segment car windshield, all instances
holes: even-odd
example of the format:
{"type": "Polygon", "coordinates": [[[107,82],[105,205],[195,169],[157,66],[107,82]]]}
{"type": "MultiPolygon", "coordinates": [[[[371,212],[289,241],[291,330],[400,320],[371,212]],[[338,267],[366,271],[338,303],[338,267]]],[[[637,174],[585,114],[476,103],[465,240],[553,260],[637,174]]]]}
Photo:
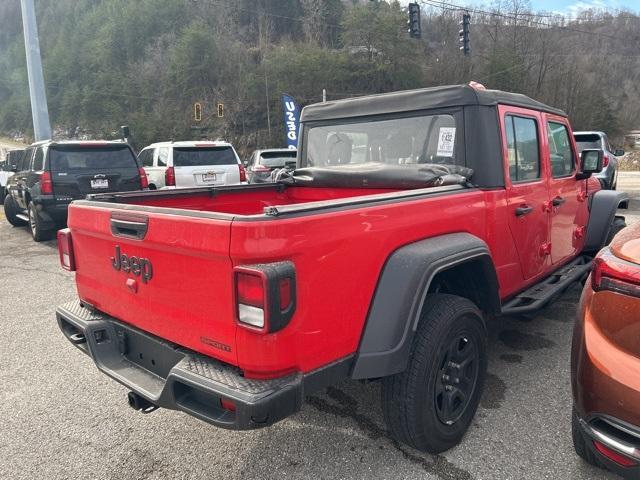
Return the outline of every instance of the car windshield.
{"type": "Polygon", "coordinates": [[[290,151],[268,152],[262,152],[260,155],[260,164],[270,168],[285,167],[286,162],[295,161],[297,153],[294,149],[290,151]]]}
{"type": "Polygon", "coordinates": [[[223,165],[236,165],[238,162],[234,150],[229,146],[222,146],[220,147],[174,147],[173,152],[173,165],[177,167],[202,166],[223,165]]]}
{"type": "Polygon", "coordinates": [[[124,145],[100,145],[64,146],[58,145],[50,148],[49,159],[51,171],[90,170],[118,169],[129,168],[137,168],[136,158],[128,146],[124,145]]]}
{"type": "Polygon", "coordinates": [[[576,134],[575,138],[578,150],[580,152],[585,149],[598,149],[602,148],[602,141],[599,135],[595,134],[576,134]]]}
{"type": "Polygon", "coordinates": [[[375,163],[379,166],[415,166],[421,164],[464,165],[460,153],[460,135],[456,135],[456,119],[451,114],[438,114],[401,118],[366,121],[333,125],[309,126],[306,131],[304,156],[301,160],[302,166],[315,167],[329,167],[339,169],[344,166],[353,171],[354,165],[375,163]]]}

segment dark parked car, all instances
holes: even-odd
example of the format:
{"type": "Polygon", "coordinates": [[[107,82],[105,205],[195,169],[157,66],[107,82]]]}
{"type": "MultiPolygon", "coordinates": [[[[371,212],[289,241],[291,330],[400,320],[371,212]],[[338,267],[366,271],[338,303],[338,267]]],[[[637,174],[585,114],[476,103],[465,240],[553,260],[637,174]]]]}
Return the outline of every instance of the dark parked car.
{"type": "Polygon", "coordinates": [[[604,150],[603,165],[603,170],[594,176],[600,180],[603,189],[608,189],[615,190],[617,186],[618,166],[618,161],[617,157],[624,155],[624,150],[620,149],[614,150],[611,145],[606,134],[600,131],[579,131],[573,133],[579,152],[585,149],[600,149],[604,150]]]}
{"type": "Polygon", "coordinates": [[[76,141],[54,142],[50,140],[36,143],[26,149],[14,168],[15,172],[8,180],[4,208],[7,221],[15,226],[29,224],[34,241],[50,239],[58,228],[66,224],[68,206],[71,201],[83,198],[90,193],[139,190],[147,186],[147,180],[143,169],[139,167],[135,154],[128,144],[120,142],[94,141],[76,141]]]}
{"type": "Polygon", "coordinates": [[[640,478],[640,313],[640,224],[636,223],[620,232],[614,239],[610,246],[602,250],[595,259],[593,270],[584,288],[574,332],[572,352],[572,382],[574,401],[572,428],[575,449],[579,456],[593,465],[606,467],[626,478],[640,478]]]}
{"type": "Polygon", "coordinates": [[[272,172],[277,169],[283,168],[288,165],[295,165],[297,154],[297,150],[289,149],[264,149],[254,151],[247,163],[247,177],[249,183],[268,183],[272,181],[272,172]]]}

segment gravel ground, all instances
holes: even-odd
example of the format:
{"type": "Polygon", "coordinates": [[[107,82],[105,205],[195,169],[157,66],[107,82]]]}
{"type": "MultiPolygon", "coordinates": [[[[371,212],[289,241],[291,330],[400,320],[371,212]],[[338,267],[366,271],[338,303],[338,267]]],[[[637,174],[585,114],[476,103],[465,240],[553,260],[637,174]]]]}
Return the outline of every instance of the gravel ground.
{"type": "MultiPolygon", "coordinates": [[[[0,213],[0,316],[4,325],[0,330],[0,466],[0,479],[93,479],[326,478],[481,479],[591,479],[614,478],[581,462],[573,453],[569,424],[571,404],[569,366],[571,333],[579,288],[570,289],[560,300],[527,322],[507,317],[491,322],[489,377],[486,392],[473,424],[462,445],[440,456],[425,455],[395,443],[388,437],[379,408],[380,389],[377,383],[344,382],[308,399],[300,413],[267,429],[249,432],[232,432],[218,429],[175,411],[161,410],[149,415],[138,414],[126,406],[126,390],[97,371],[91,361],[64,340],[55,323],[54,307],[75,298],[73,277],[59,268],[55,242],[35,244],[25,228],[12,228],[0,213]]],[[[621,174],[618,188],[628,190],[632,198],[627,216],[632,222],[640,218],[640,174],[621,174]]]]}

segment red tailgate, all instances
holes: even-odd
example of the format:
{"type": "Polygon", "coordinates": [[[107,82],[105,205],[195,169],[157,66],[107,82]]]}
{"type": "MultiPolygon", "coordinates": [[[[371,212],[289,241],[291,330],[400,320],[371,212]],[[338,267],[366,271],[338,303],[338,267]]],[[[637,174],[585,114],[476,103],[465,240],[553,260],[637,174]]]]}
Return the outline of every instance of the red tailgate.
{"type": "Polygon", "coordinates": [[[68,222],[71,232],[76,263],[76,283],[80,298],[98,309],[134,326],[170,341],[232,364],[237,364],[235,345],[236,330],[232,302],[232,266],[229,256],[230,232],[231,220],[166,214],[146,211],[133,211],[71,204],[68,222]],[[116,252],[121,256],[118,262],[116,252]]]}

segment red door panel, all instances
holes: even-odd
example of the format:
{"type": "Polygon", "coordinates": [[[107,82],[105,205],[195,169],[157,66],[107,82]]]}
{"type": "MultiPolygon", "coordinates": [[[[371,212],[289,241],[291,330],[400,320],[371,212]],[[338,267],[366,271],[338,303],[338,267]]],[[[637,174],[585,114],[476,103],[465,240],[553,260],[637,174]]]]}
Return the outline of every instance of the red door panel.
{"type": "Polygon", "coordinates": [[[520,260],[523,278],[530,279],[544,272],[550,265],[549,251],[548,174],[543,160],[540,140],[542,136],[542,118],[538,112],[510,106],[499,106],[502,135],[507,195],[509,226],[520,260]]]}

